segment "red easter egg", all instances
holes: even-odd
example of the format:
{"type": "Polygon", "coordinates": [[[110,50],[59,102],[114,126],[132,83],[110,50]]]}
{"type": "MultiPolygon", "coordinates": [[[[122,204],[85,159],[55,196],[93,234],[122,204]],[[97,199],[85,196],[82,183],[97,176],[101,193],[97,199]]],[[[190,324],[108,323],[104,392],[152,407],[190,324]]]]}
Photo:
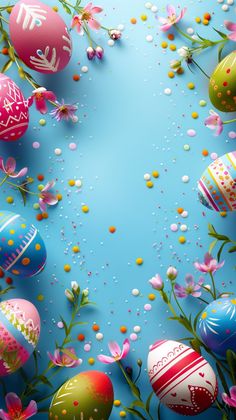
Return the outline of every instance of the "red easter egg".
{"type": "Polygon", "coordinates": [[[29,121],[28,100],[25,99],[22,92],[12,79],[5,75],[0,73],[0,136],[0,140],[9,141],[13,141],[17,140],[24,135],[28,127],[29,121]]]}
{"type": "Polygon", "coordinates": [[[10,21],[9,26],[12,43],[22,61],[29,67],[41,73],[55,73],[63,69],[68,63],[71,57],[72,51],[72,43],[69,31],[60,15],[45,4],[37,0],[20,0],[14,7],[10,15],[10,21]]]}

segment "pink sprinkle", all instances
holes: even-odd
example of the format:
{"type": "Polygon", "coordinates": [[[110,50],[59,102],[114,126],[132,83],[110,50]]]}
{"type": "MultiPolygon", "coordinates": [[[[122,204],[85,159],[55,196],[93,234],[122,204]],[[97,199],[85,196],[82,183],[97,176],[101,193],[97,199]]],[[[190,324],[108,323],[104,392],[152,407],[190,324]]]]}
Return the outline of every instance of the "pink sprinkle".
{"type": "Polygon", "coordinates": [[[212,152],[210,156],[212,160],[216,160],[218,158],[218,154],[214,152],[213,153],[212,152]]]}
{"type": "Polygon", "coordinates": [[[236,137],[236,132],[235,131],[231,131],[228,133],[228,137],[232,139],[235,139],[236,137]]]}
{"type": "Polygon", "coordinates": [[[85,344],[84,347],[84,351],[89,352],[91,349],[91,345],[89,344],[85,344]]]}
{"type": "Polygon", "coordinates": [[[174,232],[178,231],[178,225],[176,224],[171,224],[170,228],[172,232],[174,232]]]}
{"type": "Polygon", "coordinates": [[[191,129],[187,130],[187,135],[190,137],[195,137],[196,135],[196,131],[194,129],[191,129]]]}
{"type": "Polygon", "coordinates": [[[136,341],[138,337],[137,334],[133,333],[131,334],[130,335],[130,340],[132,341],[136,341]]]}
{"type": "Polygon", "coordinates": [[[144,308],[146,311],[151,311],[152,307],[151,304],[146,304],[145,303],[144,308]]]}
{"type": "Polygon", "coordinates": [[[76,143],[70,143],[69,145],[69,149],[72,150],[76,150],[77,148],[77,147],[76,143]]]}
{"type": "Polygon", "coordinates": [[[57,324],[58,328],[62,329],[63,327],[64,329],[64,325],[62,321],[59,321],[57,324]]]}
{"type": "Polygon", "coordinates": [[[36,149],[40,148],[40,143],[38,142],[33,142],[32,146],[33,146],[34,149],[36,149]]]}

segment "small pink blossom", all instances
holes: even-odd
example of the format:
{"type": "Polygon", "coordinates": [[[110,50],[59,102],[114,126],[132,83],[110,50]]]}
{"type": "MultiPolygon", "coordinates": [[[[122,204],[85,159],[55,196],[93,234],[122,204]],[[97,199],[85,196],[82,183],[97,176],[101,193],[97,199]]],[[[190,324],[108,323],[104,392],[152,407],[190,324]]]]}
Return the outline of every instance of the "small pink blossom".
{"type": "Polygon", "coordinates": [[[103,363],[108,364],[110,364],[121,360],[127,357],[128,354],[130,349],[130,344],[128,339],[125,339],[124,343],[123,341],[123,347],[121,351],[121,349],[117,342],[113,341],[109,342],[108,345],[112,357],[103,355],[102,354],[97,356],[98,360],[103,363]]]}
{"type": "Polygon", "coordinates": [[[153,288],[153,289],[158,290],[158,291],[163,289],[164,285],[163,286],[163,282],[159,274],[157,274],[149,280],[149,282],[153,288]]]}
{"type": "Polygon", "coordinates": [[[56,95],[51,91],[47,91],[46,88],[42,87],[36,89],[32,92],[33,94],[29,99],[29,103],[30,107],[35,101],[36,109],[42,114],[46,114],[47,112],[47,106],[46,101],[53,101],[53,103],[56,99],[56,95]]]}
{"type": "Polygon", "coordinates": [[[236,386],[232,386],[229,391],[230,391],[230,395],[229,397],[226,393],[222,393],[222,399],[225,403],[231,407],[232,407],[236,408],[236,386]]]}
{"type": "Polygon", "coordinates": [[[72,20],[71,25],[72,28],[76,27],[79,34],[82,35],[84,34],[84,30],[83,25],[85,22],[91,29],[95,30],[98,30],[101,26],[99,22],[94,18],[95,15],[102,12],[103,9],[101,7],[93,6],[92,2],[89,2],[85,7],[80,15],[75,15],[72,20]]]}
{"type": "Polygon", "coordinates": [[[8,177],[13,178],[18,178],[22,177],[26,175],[28,171],[28,168],[26,167],[22,169],[18,172],[15,172],[16,166],[16,161],[13,157],[9,157],[6,161],[6,163],[5,165],[2,157],[0,157],[0,170],[5,173],[8,177]]]}
{"type": "Polygon", "coordinates": [[[8,412],[6,412],[2,409],[0,409],[0,419],[5,420],[26,420],[31,417],[37,414],[37,406],[36,402],[32,400],[29,404],[26,409],[23,409],[21,400],[20,399],[16,394],[11,392],[6,395],[5,399],[6,405],[8,412]]]}
{"type": "Polygon", "coordinates": [[[48,351],[48,356],[53,364],[56,366],[71,368],[74,368],[80,365],[82,363],[81,362],[77,357],[75,361],[76,354],[74,348],[70,347],[69,346],[66,350],[68,351],[68,354],[62,352],[58,349],[55,350],[53,355],[49,352],[48,351]],[[71,357],[70,355],[71,353],[71,357]]]}
{"type": "Polygon", "coordinates": [[[76,122],[78,121],[78,117],[75,114],[78,108],[77,105],[71,104],[65,104],[63,99],[61,103],[60,104],[57,100],[56,102],[56,106],[54,110],[50,112],[50,115],[54,118],[59,122],[62,120],[67,120],[65,121],[73,120],[71,121],[76,122]]]}
{"type": "Polygon", "coordinates": [[[191,274],[187,274],[189,275],[186,275],[185,280],[186,285],[184,286],[182,286],[177,283],[176,283],[174,287],[175,293],[176,296],[180,298],[184,298],[190,295],[197,298],[201,296],[201,292],[200,290],[202,285],[204,281],[203,277],[199,279],[198,283],[194,282],[194,279],[192,275],[191,274]]]}
{"type": "Polygon", "coordinates": [[[231,22],[226,20],[225,22],[224,20],[224,24],[226,28],[230,31],[232,32],[228,35],[228,39],[229,39],[235,42],[236,42],[236,23],[231,22]]]}
{"type": "Polygon", "coordinates": [[[223,267],[225,261],[218,263],[217,260],[212,257],[211,254],[207,253],[206,253],[204,257],[204,263],[195,262],[194,265],[197,270],[204,273],[214,273],[222,267],[223,267]]]}
{"type": "Polygon", "coordinates": [[[52,206],[57,204],[58,203],[58,199],[55,195],[50,192],[49,191],[54,187],[55,183],[54,181],[50,181],[52,182],[48,182],[45,187],[41,190],[39,197],[39,205],[42,212],[45,212],[48,204],[49,205],[52,206]]]}
{"type": "Polygon", "coordinates": [[[205,119],[205,126],[208,128],[212,130],[215,130],[215,136],[219,136],[222,133],[223,129],[223,122],[219,114],[214,111],[214,110],[209,110],[210,116],[205,119]]]}
{"type": "Polygon", "coordinates": [[[174,6],[172,5],[167,5],[167,11],[168,15],[167,18],[159,17],[159,20],[162,25],[160,29],[164,32],[168,31],[172,26],[176,24],[182,19],[185,14],[187,10],[187,8],[183,8],[180,12],[180,14],[178,17],[176,14],[176,10],[174,6]]]}

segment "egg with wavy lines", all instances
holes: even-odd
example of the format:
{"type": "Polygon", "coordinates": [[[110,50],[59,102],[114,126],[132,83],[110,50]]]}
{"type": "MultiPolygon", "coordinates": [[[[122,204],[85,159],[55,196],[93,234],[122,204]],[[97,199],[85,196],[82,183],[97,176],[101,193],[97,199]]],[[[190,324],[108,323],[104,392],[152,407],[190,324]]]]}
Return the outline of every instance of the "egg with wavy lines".
{"type": "Polygon", "coordinates": [[[0,210],[0,266],[3,270],[22,278],[35,276],[42,271],[46,263],[46,249],[43,241],[36,227],[27,221],[20,215],[4,210],[0,210]]]}
{"type": "Polygon", "coordinates": [[[21,60],[29,67],[38,72],[45,73],[57,73],[66,67],[70,60],[72,52],[72,42],[70,33],[65,23],[58,13],[55,12],[52,8],[37,0],[19,0],[14,7],[10,15],[10,21],[9,26],[12,43],[21,60]]]}
{"type": "Polygon", "coordinates": [[[148,372],[151,384],[154,391],[162,404],[179,414],[193,416],[198,414],[209,408],[214,402],[217,396],[218,388],[216,376],[210,365],[201,355],[191,348],[183,343],[172,340],[160,340],[150,346],[148,358],[148,372]]]}
{"type": "Polygon", "coordinates": [[[34,350],[38,342],[40,333],[40,318],[37,310],[31,302],[23,299],[13,299],[9,300],[3,301],[0,304],[0,376],[4,376],[12,374],[26,363],[34,350]]]}
{"type": "Polygon", "coordinates": [[[227,212],[236,211],[236,151],[233,151],[218,158],[209,165],[203,173],[198,183],[198,194],[200,202],[209,209],[219,212],[227,212]]]}
{"type": "Polygon", "coordinates": [[[224,357],[226,356],[226,351],[229,349],[236,351],[236,297],[224,297],[216,300],[210,303],[204,310],[201,315],[199,319],[199,330],[202,340],[212,351],[221,356],[224,357]]]}

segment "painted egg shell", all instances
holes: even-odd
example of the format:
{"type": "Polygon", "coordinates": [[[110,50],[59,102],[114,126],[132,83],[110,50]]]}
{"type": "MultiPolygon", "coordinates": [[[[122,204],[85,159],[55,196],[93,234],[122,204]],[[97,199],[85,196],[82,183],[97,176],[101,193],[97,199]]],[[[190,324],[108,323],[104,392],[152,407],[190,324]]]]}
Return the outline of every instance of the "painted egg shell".
{"type": "Polygon", "coordinates": [[[37,229],[18,214],[6,211],[0,211],[0,266],[2,269],[20,277],[31,277],[41,272],[45,266],[46,260],[46,251],[44,243],[37,229]]]}
{"type": "Polygon", "coordinates": [[[37,345],[40,333],[40,318],[37,310],[31,302],[23,299],[11,299],[0,303],[0,350],[1,354],[0,363],[0,376],[8,375],[14,372],[22,366],[27,361],[37,345]]]}
{"type": "Polygon", "coordinates": [[[236,150],[220,157],[210,164],[206,170],[203,173],[198,183],[199,197],[200,202],[208,208],[212,210],[223,212],[236,211],[236,150]]]}
{"type": "Polygon", "coordinates": [[[210,407],[216,399],[218,391],[217,380],[214,372],[210,365],[201,355],[191,348],[182,343],[171,340],[160,340],[151,346],[148,357],[148,371],[151,384],[155,393],[163,404],[177,413],[184,415],[196,415],[210,407]]]}
{"type": "Polygon", "coordinates": [[[101,372],[97,371],[87,371],[81,373],[67,381],[62,386],[54,396],[49,409],[49,419],[56,420],[65,419],[82,420],[80,419],[89,420],[108,420],[112,409],[114,396],[112,383],[108,376],[101,372]]]}
{"type": "Polygon", "coordinates": [[[47,5],[37,0],[20,0],[14,7],[10,15],[10,22],[9,26],[11,39],[14,47],[22,61],[29,67],[39,72],[46,73],[55,73],[63,69],[68,63],[71,57],[72,49],[72,43],[69,31],[61,17],[47,5]]]}
{"type": "Polygon", "coordinates": [[[209,93],[210,99],[212,103],[218,110],[226,112],[236,112],[236,82],[235,78],[236,66],[236,51],[233,51],[220,62],[213,73],[210,79],[209,88],[209,93]]]}
{"type": "Polygon", "coordinates": [[[199,320],[199,331],[203,342],[214,352],[222,356],[226,357],[226,352],[229,348],[234,351],[236,350],[236,298],[230,297],[232,298],[221,298],[214,301],[209,304],[204,310],[199,320]]]}
{"type": "Polygon", "coordinates": [[[25,99],[21,91],[14,81],[5,75],[0,73],[0,135],[0,139],[6,141],[14,141],[19,139],[26,132],[29,123],[29,119],[28,100],[25,99]]]}

